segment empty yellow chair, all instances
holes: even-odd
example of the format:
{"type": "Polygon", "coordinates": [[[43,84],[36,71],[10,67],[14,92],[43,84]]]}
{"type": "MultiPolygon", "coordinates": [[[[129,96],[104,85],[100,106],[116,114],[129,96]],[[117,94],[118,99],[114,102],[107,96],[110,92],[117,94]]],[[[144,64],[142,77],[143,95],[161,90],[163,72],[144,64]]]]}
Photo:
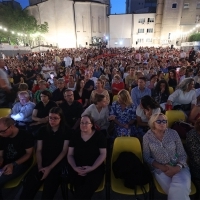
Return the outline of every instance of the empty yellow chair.
{"type": "MultiPolygon", "coordinates": [[[[139,141],[137,138],[133,137],[117,137],[114,142],[112,155],[111,162],[111,187],[114,192],[127,195],[134,195],[134,190],[132,189],[126,188],[124,185],[124,181],[121,179],[116,179],[113,173],[112,169],[112,165],[116,160],[121,152],[131,152],[135,154],[141,161],[143,161],[142,154],[141,146],[139,141]]],[[[138,185],[137,190],[137,195],[143,194],[143,193],[140,187],[138,185]]],[[[146,192],[149,192],[149,184],[145,185],[144,186],[146,192]]]]}
{"type": "Polygon", "coordinates": [[[185,121],[185,115],[183,111],[177,110],[168,110],[170,111],[166,111],[166,113],[165,113],[167,117],[168,121],[168,127],[171,128],[172,124],[177,121],[185,121]]]}
{"type": "Polygon", "coordinates": [[[169,75],[169,73],[167,73],[164,75],[164,79],[167,81],[168,81],[169,75]]]}
{"type": "Polygon", "coordinates": [[[169,92],[171,95],[174,91],[175,90],[171,87],[169,87],[169,92]]]}
{"type": "Polygon", "coordinates": [[[11,113],[11,109],[9,108],[0,108],[0,119],[2,117],[6,117],[11,113]]]}

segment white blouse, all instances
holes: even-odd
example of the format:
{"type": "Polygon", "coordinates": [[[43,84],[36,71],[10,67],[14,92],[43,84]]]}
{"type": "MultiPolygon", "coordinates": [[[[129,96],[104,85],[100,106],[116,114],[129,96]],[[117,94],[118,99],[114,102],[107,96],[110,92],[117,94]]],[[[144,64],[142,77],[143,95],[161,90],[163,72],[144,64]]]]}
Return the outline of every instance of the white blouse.
{"type": "Polygon", "coordinates": [[[196,105],[197,101],[195,89],[191,90],[188,92],[184,92],[180,89],[175,90],[169,97],[168,100],[173,102],[173,106],[177,105],[188,104],[190,103],[196,105]]]}

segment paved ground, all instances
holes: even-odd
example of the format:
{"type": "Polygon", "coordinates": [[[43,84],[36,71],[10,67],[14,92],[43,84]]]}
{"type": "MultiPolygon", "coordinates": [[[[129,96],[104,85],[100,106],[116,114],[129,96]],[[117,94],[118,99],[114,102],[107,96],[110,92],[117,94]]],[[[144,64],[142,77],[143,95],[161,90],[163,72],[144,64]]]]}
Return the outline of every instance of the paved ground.
{"type": "MultiPolygon", "coordinates": [[[[5,200],[18,200],[19,198],[20,188],[22,187],[17,187],[19,188],[9,189],[3,190],[3,195],[5,200]]],[[[110,195],[110,199],[113,200],[134,200],[134,197],[132,196],[118,194],[111,191],[110,195]]],[[[104,191],[96,193],[94,195],[92,199],[93,200],[102,200],[106,199],[105,193],[105,189],[104,191]]],[[[157,194],[159,193],[155,192],[155,200],[167,200],[167,196],[165,195],[157,194]]],[[[60,187],[55,197],[55,200],[62,200],[62,197],[60,187]]],[[[41,192],[38,192],[35,198],[35,200],[37,200],[41,199],[41,192]]],[[[69,192],[69,198],[70,200],[72,196],[69,192]]],[[[143,198],[143,196],[139,196],[140,199],[142,200],[143,198]]]]}

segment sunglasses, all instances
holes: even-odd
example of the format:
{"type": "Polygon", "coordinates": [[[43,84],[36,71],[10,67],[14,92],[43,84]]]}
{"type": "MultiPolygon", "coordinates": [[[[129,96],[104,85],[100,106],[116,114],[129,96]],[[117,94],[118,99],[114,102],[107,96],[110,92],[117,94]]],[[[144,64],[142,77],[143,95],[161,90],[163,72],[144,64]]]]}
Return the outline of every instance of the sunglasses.
{"type": "Polygon", "coordinates": [[[164,123],[162,124],[167,124],[167,120],[157,120],[155,122],[158,124],[164,123]]]}
{"type": "Polygon", "coordinates": [[[10,126],[4,130],[1,130],[0,133],[4,133],[12,126],[10,126]]]}

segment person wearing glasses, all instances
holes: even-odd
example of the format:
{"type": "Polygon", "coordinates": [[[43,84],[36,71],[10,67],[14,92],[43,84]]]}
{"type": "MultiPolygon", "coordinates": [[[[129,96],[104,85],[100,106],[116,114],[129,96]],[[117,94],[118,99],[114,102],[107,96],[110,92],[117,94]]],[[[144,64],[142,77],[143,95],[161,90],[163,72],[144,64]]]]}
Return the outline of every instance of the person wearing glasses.
{"type": "Polygon", "coordinates": [[[163,114],[153,114],[149,121],[150,130],[143,136],[143,152],[144,162],[148,163],[152,171],[154,177],[167,195],[168,195],[168,199],[172,199],[176,200],[180,199],[189,200],[190,189],[191,185],[191,177],[189,169],[186,162],[187,160],[187,156],[182,144],[181,140],[177,132],[173,129],[167,128],[167,117],[163,114]]]}
{"type": "Polygon", "coordinates": [[[11,111],[10,117],[16,122],[18,127],[21,128],[26,128],[32,121],[32,113],[35,106],[35,104],[29,100],[30,98],[29,93],[26,91],[20,91],[18,94],[19,102],[16,103],[13,107],[11,111]]]}
{"type": "Polygon", "coordinates": [[[106,157],[106,139],[104,135],[94,129],[94,121],[90,116],[86,115],[81,117],[80,126],[80,131],[77,131],[72,137],[69,144],[68,154],[67,159],[68,157],[68,162],[72,168],[71,179],[71,183],[73,186],[75,191],[74,194],[74,199],[80,200],[81,199],[90,199],[96,190],[99,186],[103,178],[105,172],[104,161],[106,157]]]}
{"type": "Polygon", "coordinates": [[[62,111],[60,107],[55,107],[50,110],[48,117],[48,121],[47,125],[40,128],[37,140],[37,146],[36,153],[37,163],[31,170],[28,174],[20,198],[22,200],[33,199],[41,185],[43,185],[42,199],[53,199],[56,192],[60,184],[60,179],[63,168],[67,165],[67,161],[66,157],[71,131],[66,125],[64,116],[62,111]]]}
{"type": "Polygon", "coordinates": [[[69,127],[73,129],[77,129],[79,127],[81,115],[83,111],[83,107],[81,103],[77,101],[74,100],[74,94],[72,90],[68,89],[66,89],[64,93],[63,92],[65,101],[61,104],[60,103],[60,107],[63,111],[66,121],[66,122],[69,126],[69,127]]]}
{"type": "Polygon", "coordinates": [[[14,120],[10,118],[6,117],[2,118],[0,118],[0,169],[3,173],[0,177],[0,199],[3,199],[1,195],[1,189],[3,188],[4,184],[11,180],[16,178],[22,174],[30,167],[32,160],[32,158],[34,142],[32,135],[26,131],[18,129],[14,124],[15,124],[14,120]]]}

